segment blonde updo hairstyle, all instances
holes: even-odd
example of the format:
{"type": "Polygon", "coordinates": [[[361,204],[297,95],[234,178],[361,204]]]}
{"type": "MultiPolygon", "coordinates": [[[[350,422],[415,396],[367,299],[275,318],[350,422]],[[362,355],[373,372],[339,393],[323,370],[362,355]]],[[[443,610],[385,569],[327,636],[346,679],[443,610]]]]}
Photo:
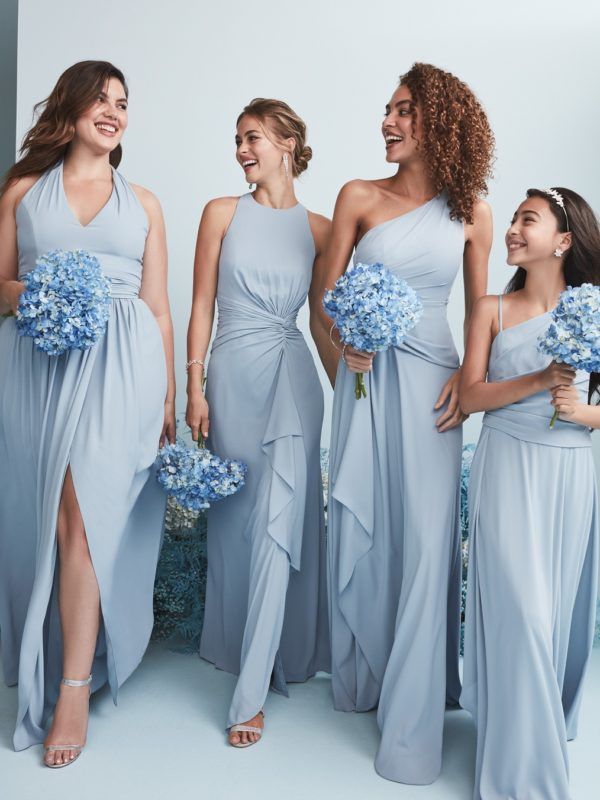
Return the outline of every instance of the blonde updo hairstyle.
{"type": "Polygon", "coordinates": [[[306,145],[306,124],[293,110],[290,106],[281,100],[262,98],[255,98],[243,109],[237,120],[237,125],[244,116],[253,116],[259,121],[264,132],[268,139],[279,146],[284,140],[292,138],[295,143],[291,156],[292,172],[293,176],[297,177],[307,169],[309,161],[312,157],[312,149],[306,145]]]}

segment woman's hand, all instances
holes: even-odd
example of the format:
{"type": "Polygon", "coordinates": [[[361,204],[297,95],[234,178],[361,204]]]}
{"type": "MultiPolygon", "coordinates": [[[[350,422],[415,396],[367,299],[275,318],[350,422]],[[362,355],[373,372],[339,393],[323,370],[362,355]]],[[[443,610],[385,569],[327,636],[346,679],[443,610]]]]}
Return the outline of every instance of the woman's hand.
{"type": "Polygon", "coordinates": [[[166,438],[171,443],[175,443],[176,437],[175,404],[175,400],[166,400],[164,407],[164,420],[159,443],[160,447],[164,446],[166,438]]]}
{"type": "Polygon", "coordinates": [[[573,368],[563,363],[552,361],[544,370],[539,373],[539,377],[541,384],[543,390],[551,390],[556,387],[561,386],[568,386],[574,382],[576,372],[573,368]]]}
{"type": "Polygon", "coordinates": [[[25,290],[25,285],[22,281],[13,280],[4,282],[2,294],[3,296],[3,302],[0,304],[3,306],[2,313],[6,312],[6,316],[10,313],[16,315],[20,297],[25,290]]]}
{"type": "Polygon", "coordinates": [[[552,399],[552,404],[558,412],[560,419],[567,420],[571,420],[582,405],[579,392],[576,387],[572,385],[561,385],[555,386],[551,389],[552,399]]]}
{"type": "Polygon", "coordinates": [[[349,371],[355,373],[367,373],[371,371],[373,359],[375,354],[362,352],[350,346],[346,346],[343,350],[343,357],[349,371]]]}
{"type": "Polygon", "coordinates": [[[199,438],[199,432],[206,440],[209,430],[209,406],[203,393],[200,391],[189,395],[186,410],[186,422],[192,432],[192,438],[196,443],[199,438]]]}
{"type": "Polygon", "coordinates": [[[463,413],[460,407],[459,400],[460,368],[450,377],[442,389],[434,408],[437,412],[444,404],[448,403],[447,407],[436,420],[436,426],[439,432],[444,432],[456,427],[464,422],[469,416],[463,413]]]}

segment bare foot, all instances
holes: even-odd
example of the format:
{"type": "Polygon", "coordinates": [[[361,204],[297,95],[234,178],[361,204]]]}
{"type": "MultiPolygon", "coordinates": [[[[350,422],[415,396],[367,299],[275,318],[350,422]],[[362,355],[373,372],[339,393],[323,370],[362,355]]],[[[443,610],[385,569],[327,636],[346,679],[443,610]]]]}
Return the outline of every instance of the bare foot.
{"type": "MultiPolygon", "coordinates": [[[[229,742],[231,746],[246,745],[257,742],[261,738],[261,734],[245,731],[229,732],[229,742]]],[[[263,729],[264,725],[263,719],[264,715],[261,710],[256,716],[244,723],[239,723],[248,726],[263,729]]]]}
{"type": "MultiPolygon", "coordinates": [[[[44,743],[45,747],[52,745],[76,745],[83,746],[86,741],[90,694],[88,686],[78,687],[73,687],[61,684],[59,698],[57,703],[51,728],[44,743]]],[[[44,756],[44,760],[47,765],[61,765],[74,760],[78,753],[78,749],[68,748],[63,750],[48,751],[44,756]]]]}

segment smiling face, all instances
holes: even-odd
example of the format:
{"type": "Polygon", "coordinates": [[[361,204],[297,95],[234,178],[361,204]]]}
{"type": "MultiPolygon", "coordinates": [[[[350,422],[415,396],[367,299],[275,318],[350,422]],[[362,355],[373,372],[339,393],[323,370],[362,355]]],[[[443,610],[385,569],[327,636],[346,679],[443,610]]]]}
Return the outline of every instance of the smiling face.
{"type": "Polygon", "coordinates": [[[382,132],[385,141],[386,155],[386,160],[391,163],[404,163],[417,157],[418,143],[423,137],[422,116],[420,108],[414,101],[410,91],[406,85],[399,85],[386,107],[384,119],[382,125],[382,132]],[[415,129],[413,134],[413,112],[416,113],[416,120],[415,129]]]}
{"type": "Polygon", "coordinates": [[[570,245],[571,237],[569,233],[561,233],[558,229],[556,217],[551,211],[550,204],[553,200],[532,196],[521,203],[514,215],[505,238],[507,249],[507,263],[512,266],[518,266],[525,269],[535,264],[555,257],[554,252],[558,248],[565,252],[570,245]]]}
{"type": "Polygon", "coordinates": [[[293,139],[284,141],[279,145],[275,143],[273,134],[269,130],[269,137],[265,132],[265,125],[255,117],[246,114],[239,121],[235,138],[236,148],[236,159],[243,169],[248,183],[261,183],[282,173],[282,158],[285,151],[290,153],[293,148],[293,139]]]}
{"type": "Polygon", "coordinates": [[[128,122],[128,115],[127,110],[128,104],[125,90],[121,82],[115,78],[110,78],[106,83],[103,90],[98,96],[93,104],[75,121],[75,138],[95,153],[100,154],[109,153],[115,149],[121,141],[128,122]]]}

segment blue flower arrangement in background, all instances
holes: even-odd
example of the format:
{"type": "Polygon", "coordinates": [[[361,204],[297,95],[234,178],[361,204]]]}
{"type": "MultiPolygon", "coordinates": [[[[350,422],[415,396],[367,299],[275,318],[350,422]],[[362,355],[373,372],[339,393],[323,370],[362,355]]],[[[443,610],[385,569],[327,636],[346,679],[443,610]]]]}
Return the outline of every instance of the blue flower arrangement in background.
{"type": "Polygon", "coordinates": [[[17,330],[19,335],[32,337],[37,348],[51,356],[58,356],[69,350],[76,349],[82,350],[90,348],[101,338],[105,331],[110,312],[110,283],[103,275],[98,260],[85,250],[64,251],[56,250],[40,256],[33,269],[22,278],[25,288],[20,297],[16,315],[17,330]]]}
{"type": "Polygon", "coordinates": [[[160,484],[179,506],[190,511],[198,512],[210,507],[210,503],[222,499],[235,493],[243,487],[248,467],[240,461],[220,458],[205,448],[201,437],[197,448],[190,448],[180,438],[173,444],[167,444],[159,451],[157,459],[157,478],[160,484]]]}
{"type": "MultiPolygon", "coordinates": [[[[538,338],[538,350],[552,357],[556,361],[590,373],[600,371],[600,287],[586,283],[578,287],[569,287],[561,293],[558,304],[551,314],[552,320],[546,332],[538,338]]],[[[553,428],[559,411],[555,411],[549,426],[553,428]]]]}
{"type": "MultiPolygon", "coordinates": [[[[154,592],[154,640],[170,640],[182,652],[198,652],[203,620],[207,565],[206,556],[206,517],[204,513],[190,511],[177,504],[173,498],[169,498],[165,522],[165,533],[159,561],[154,592]]],[[[463,447],[460,483],[460,518],[462,549],[461,633],[461,654],[462,650],[469,550],[468,487],[472,461],[475,450],[475,444],[467,444],[463,447]]],[[[321,467],[326,504],[328,479],[328,450],[321,448],[321,467]]],[[[595,643],[600,643],[600,609],[599,605],[596,627],[595,643]]]]}
{"type": "MultiPolygon", "coordinates": [[[[423,309],[421,302],[414,290],[403,280],[399,278],[379,263],[371,265],[357,263],[338,278],[333,289],[325,293],[323,306],[337,328],[342,342],[362,352],[372,353],[382,351],[401,344],[420,319],[423,309]]],[[[363,373],[357,373],[355,387],[356,400],[367,396],[363,373]]]]}

